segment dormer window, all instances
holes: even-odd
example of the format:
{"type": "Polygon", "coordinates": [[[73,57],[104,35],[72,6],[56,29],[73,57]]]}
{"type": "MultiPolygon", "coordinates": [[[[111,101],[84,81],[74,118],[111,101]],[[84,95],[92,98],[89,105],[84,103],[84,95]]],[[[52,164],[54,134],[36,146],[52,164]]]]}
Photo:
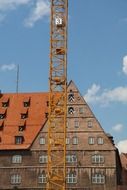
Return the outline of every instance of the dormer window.
{"type": "Polygon", "coordinates": [[[15,144],[23,144],[24,140],[24,137],[22,136],[15,136],[15,144]]]}
{"type": "Polygon", "coordinates": [[[2,101],[2,107],[8,107],[9,105],[9,98],[4,98],[2,101]]]}
{"type": "Polygon", "coordinates": [[[26,126],[24,124],[23,126],[19,126],[19,131],[21,132],[25,130],[26,126]]]}
{"type": "Polygon", "coordinates": [[[49,101],[46,101],[46,104],[48,108],[49,106],[49,101]]]}
{"type": "Polygon", "coordinates": [[[45,118],[48,118],[48,112],[45,112],[45,118]]]}
{"type": "Polygon", "coordinates": [[[72,114],[70,115],[74,114],[74,108],[73,107],[69,107],[68,110],[68,114],[72,114]]]}
{"type": "Polygon", "coordinates": [[[5,114],[1,113],[0,114],[0,119],[4,119],[5,118],[5,114]]]}
{"type": "Polygon", "coordinates": [[[4,121],[1,120],[0,123],[0,131],[3,130],[4,125],[4,121]]]}
{"type": "Polygon", "coordinates": [[[21,132],[25,130],[26,128],[26,124],[24,120],[21,122],[20,121],[19,128],[20,133],[21,132]]]}
{"type": "Polygon", "coordinates": [[[28,116],[28,111],[29,110],[26,109],[22,110],[21,115],[21,119],[26,119],[28,116]]]}
{"type": "Polygon", "coordinates": [[[74,93],[70,93],[68,96],[68,101],[70,102],[74,102],[74,93]]]}
{"type": "Polygon", "coordinates": [[[28,115],[27,113],[21,113],[21,119],[25,119],[29,116],[28,115]]]}
{"type": "Polygon", "coordinates": [[[23,103],[24,107],[29,107],[30,105],[30,98],[28,97],[24,99],[23,103]]]}
{"type": "Polygon", "coordinates": [[[7,110],[3,109],[1,110],[0,111],[0,120],[4,119],[6,116],[6,111],[7,110]]]}

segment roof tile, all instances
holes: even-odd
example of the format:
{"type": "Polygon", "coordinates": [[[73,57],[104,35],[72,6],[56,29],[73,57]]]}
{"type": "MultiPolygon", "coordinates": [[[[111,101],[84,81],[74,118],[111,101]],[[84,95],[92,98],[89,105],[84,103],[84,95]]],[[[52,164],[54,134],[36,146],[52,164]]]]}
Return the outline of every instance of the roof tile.
{"type": "Polygon", "coordinates": [[[46,103],[48,100],[48,93],[43,93],[39,92],[41,93],[21,93],[3,94],[1,98],[0,99],[0,110],[6,110],[1,107],[3,99],[9,98],[10,103],[8,108],[7,109],[7,115],[5,119],[4,120],[4,129],[2,132],[2,140],[0,144],[0,150],[15,149],[25,149],[29,148],[36,136],[43,126],[46,120],[45,116],[45,112],[49,111],[48,110],[46,103]],[[22,123],[23,125],[25,121],[26,123],[26,130],[23,131],[22,134],[24,137],[24,141],[23,144],[17,145],[15,143],[15,136],[20,136],[21,134],[19,130],[19,125],[20,127],[22,123]],[[31,103],[29,108],[25,108],[23,105],[24,100],[29,100],[30,98],[31,103]],[[28,116],[29,117],[24,120],[21,119],[21,113],[27,112],[28,109],[28,116]]]}

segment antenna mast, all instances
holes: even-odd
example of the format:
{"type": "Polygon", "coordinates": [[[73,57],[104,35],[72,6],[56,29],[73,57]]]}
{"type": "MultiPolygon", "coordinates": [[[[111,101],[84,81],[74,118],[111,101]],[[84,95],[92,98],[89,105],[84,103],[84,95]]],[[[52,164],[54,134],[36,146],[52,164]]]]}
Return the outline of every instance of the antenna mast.
{"type": "Polygon", "coordinates": [[[16,93],[20,92],[19,91],[19,63],[17,66],[17,74],[16,78],[17,76],[16,85],[16,93]]]}

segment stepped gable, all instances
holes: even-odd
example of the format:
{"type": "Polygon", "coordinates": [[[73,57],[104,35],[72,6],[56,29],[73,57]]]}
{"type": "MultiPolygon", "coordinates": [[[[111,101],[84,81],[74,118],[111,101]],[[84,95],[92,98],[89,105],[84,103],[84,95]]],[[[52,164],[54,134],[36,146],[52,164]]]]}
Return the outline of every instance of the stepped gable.
{"type": "Polygon", "coordinates": [[[48,93],[13,93],[9,94],[1,94],[0,101],[0,150],[17,149],[25,149],[29,148],[36,136],[39,132],[43,126],[47,119],[46,120],[45,113],[46,113],[48,109],[47,105],[48,97],[48,93]]]}

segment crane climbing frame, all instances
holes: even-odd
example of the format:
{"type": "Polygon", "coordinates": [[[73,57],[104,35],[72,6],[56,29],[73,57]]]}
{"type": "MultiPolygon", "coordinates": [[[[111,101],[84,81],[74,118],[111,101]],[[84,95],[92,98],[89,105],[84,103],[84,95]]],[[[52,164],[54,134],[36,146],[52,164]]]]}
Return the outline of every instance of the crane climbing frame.
{"type": "Polygon", "coordinates": [[[51,6],[50,39],[50,63],[49,86],[50,89],[49,94],[49,104],[48,127],[48,152],[47,177],[48,178],[47,183],[47,190],[65,190],[66,186],[66,134],[67,112],[67,43],[68,9],[68,0],[51,0],[51,6]]]}

